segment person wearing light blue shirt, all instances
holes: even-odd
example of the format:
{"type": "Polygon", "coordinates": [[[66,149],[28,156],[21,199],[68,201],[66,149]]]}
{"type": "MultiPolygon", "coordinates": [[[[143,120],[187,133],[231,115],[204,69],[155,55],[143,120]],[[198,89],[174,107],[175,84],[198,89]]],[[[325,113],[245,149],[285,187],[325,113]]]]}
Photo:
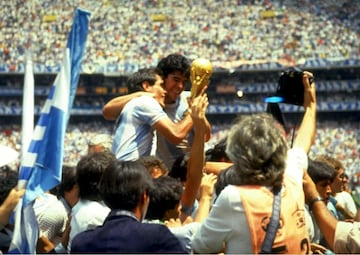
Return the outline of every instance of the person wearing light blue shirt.
{"type": "MultiPolygon", "coordinates": [[[[166,92],[163,108],[168,117],[163,119],[156,124],[156,139],[152,140],[154,154],[164,161],[168,168],[171,169],[175,160],[182,156],[189,153],[192,143],[192,121],[189,117],[189,110],[188,99],[190,92],[184,91],[189,77],[190,64],[187,58],[179,54],[170,54],[159,61],[157,68],[161,70],[163,81],[163,86],[166,92]]],[[[134,99],[145,95],[150,96],[154,95],[148,87],[144,87],[142,82],[135,86],[128,83],[129,89],[129,94],[116,97],[112,99],[103,106],[103,115],[106,120],[118,120],[127,103],[134,99]]],[[[207,120],[207,134],[206,141],[210,140],[211,126],[207,120]]]]}
{"type": "Polygon", "coordinates": [[[162,73],[160,69],[154,68],[145,68],[139,70],[129,77],[128,83],[129,93],[140,91],[149,92],[133,99],[125,105],[117,120],[112,149],[118,160],[136,160],[143,156],[147,156],[152,155],[156,147],[155,131],[167,138],[171,143],[176,144],[181,142],[186,136],[189,131],[192,127],[192,120],[189,114],[183,118],[180,122],[174,123],[167,115],[163,109],[166,92],[163,85],[162,73]]]}

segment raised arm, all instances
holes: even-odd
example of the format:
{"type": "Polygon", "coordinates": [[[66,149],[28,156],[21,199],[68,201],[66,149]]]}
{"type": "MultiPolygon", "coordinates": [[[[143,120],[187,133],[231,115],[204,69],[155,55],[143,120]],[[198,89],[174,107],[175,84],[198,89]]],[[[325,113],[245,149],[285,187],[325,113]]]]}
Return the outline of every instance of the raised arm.
{"type": "Polygon", "coordinates": [[[15,188],[13,188],[8,195],[5,200],[0,206],[0,230],[7,225],[12,212],[16,206],[21,197],[24,195],[25,191],[25,189],[22,189],[18,190],[15,188]]]}
{"type": "Polygon", "coordinates": [[[217,175],[222,171],[227,169],[228,168],[234,164],[230,162],[223,162],[207,161],[205,164],[204,171],[209,174],[210,173],[217,175]]]}
{"type": "MultiPolygon", "coordinates": [[[[206,117],[207,116],[204,116],[205,120],[204,118],[206,128],[205,137],[205,142],[209,141],[211,137],[212,128],[210,123],[206,117]]],[[[207,85],[202,87],[204,88],[201,91],[199,95],[201,96],[207,93],[206,92],[206,91],[208,87],[207,85]]],[[[191,98],[188,98],[189,109],[190,107],[191,109],[192,102],[191,98]]]]}
{"type": "Polygon", "coordinates": [[[199,196],[199,206],[198,206],[196,215],[194,221],[197,222],[201,222],[208,217],[211,206],[212,199],[214,191],[214,186],[217,180],[217,175],[213,174],[204,174],[201,181],[199,196]]]}
{"type": "Polygon", "coordinates": [[[206,135],[205,138],[205,142],[209,141],[211,137],[212,128],[210,123],[209,122],[205,116],[206,133],[204,134],[206,135]]]}
{"type": "MultiPolygon", "coordinates": [[[[181,199],[182,206],[186,208],[192,208],[197,196],[202,177],[205,158],[204,147],[206,136],[206,121],[205,114],[208,104],[208,99],[206,94],[196,97],[191,108],[191,115],[194,125],[195,132],[193,144],[191,149],[188,163],[187,178],[185,186],[184,192],[181,199]]],[[[183,209],[180,217],[183,222],[188,215],[183,215],[183,209]]]]}
{"type": "Polygon", "coordinates": [[[294,143],[294,147],[302,148],[307,153],[309,152],[310,148],[314,141],[316,132],[316,102],[315,81],[310,84],[309,79],[313,77],[312,73],[305,71],[303,75],[304,95],[304,104],[305,112],[300,126],[296,137],[294,143]]]}
{"type": "Polygon", "coordinates": [[[175,123],[169,118],[163,118],[156,122],[153,126],[156,131],[160,133],[170,142],[174,144],[177,144],[181,142],[186,136],[193,126],[193,121],[190,114],[187,114],[182,120],[176,123],[175,123]]]}
{"type": "Polygon", "coordinates": [[[334,249],[334,239],[336,228],[338,222],[335,218],[327,208],[325,203],[322,201],[314,183],[311,178],[306,171],[303,178],[303,186],[306,202],[309,206],[309,209],[312,213],[321,232],[328,243],[331,249],[334,249]]]}
{"type": "Polygon", "coordinates": [[[120,114],[124,106],[131,100],[135,98],[144,95],[148,95],[149,93],[147,92],[139,91],[130,94],[116,97],[111,100],[104,105],[102,111],[103,117],[107,120],[116,120],[117,118],[120,114]]]}

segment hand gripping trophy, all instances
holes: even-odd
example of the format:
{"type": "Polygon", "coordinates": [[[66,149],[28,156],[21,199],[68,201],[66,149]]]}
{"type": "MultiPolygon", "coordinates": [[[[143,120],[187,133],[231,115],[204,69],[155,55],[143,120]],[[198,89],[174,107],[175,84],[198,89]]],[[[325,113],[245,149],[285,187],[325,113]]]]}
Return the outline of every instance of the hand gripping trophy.
{"type": "Polygon", "coordinates": [[[191,99],[193,99],[197,96],[199,95],[203,88],[209,84],[209,79],[212,74],[212,65],[210,61],[206,59],[200,58],[196,58],[192,63],[190,69],[191,92],[191,99]]]}

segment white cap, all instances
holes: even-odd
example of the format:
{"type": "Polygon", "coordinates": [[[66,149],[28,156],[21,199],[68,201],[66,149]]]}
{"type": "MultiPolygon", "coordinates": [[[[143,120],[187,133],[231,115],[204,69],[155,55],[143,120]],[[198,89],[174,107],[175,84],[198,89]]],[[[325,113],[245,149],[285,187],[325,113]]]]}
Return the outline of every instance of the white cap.
{"type": "Polygon", "coordinates": [[[10,147],[2,145],[0,145],[0,167],[7,165],[13,162],[19,157],[19,153],[14,149],[10,147]]]}

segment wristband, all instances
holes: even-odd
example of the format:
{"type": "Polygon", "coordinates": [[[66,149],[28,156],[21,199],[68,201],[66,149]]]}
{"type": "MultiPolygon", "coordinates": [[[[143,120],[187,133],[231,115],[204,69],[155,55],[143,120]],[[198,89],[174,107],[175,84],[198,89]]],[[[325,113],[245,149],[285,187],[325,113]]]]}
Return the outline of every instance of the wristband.
{"type": "Polygon", "coordinates": [[[324,201],[324,199],[322,197],[318,196],[313,199],[308,203],[309,207],[310,212],[311,211],[314,204],[315,203],[319,201],[325,202],[324,201]]]}

